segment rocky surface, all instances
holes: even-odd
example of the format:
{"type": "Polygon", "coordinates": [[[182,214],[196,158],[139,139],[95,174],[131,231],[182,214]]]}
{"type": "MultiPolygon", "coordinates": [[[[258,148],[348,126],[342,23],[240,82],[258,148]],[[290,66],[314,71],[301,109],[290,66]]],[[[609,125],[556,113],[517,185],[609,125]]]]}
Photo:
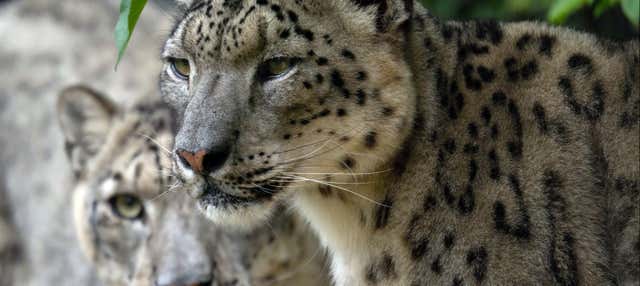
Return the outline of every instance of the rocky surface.
{"type": "Polygon", "coordinates": [[[151,4],[146,8],[126,54],[116,73],[114,67],[116,53],[112,33],[118,16],[118,0],[23,0],[19,1],[0,1],[0,109],[0,193],[0,237],[0,285],[12,285],[6,271],[18,267],[14,285],[97,285],[95,278],[80,251],[72,227],[70,175],[63,149],[63,139],[56,122],[55,105],[58,92],[68,84],[87,83],[97,89],[114,96],[116,101],[125,103],[136,97],[155,93],[160,65],[159,56],[162,40],[171,28],[170,13],[151,4]]]}

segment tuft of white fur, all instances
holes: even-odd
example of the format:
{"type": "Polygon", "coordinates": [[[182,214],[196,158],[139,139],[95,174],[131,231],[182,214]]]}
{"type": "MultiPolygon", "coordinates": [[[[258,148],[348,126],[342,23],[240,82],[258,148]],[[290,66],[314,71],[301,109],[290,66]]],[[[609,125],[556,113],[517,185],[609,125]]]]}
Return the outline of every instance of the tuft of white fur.
{"type": "MultiPolygon", "coordinates": [[[[316,192],[309,188],[318,187],[313,184],[304,184],[308,187],[302,187],[298,189],[293,197],[293,206],[309,224],[315,232],[323,246],[327,248],[332,257],[331,268],[333,278],[335,285],[357,285],[363,275],[362,271],[370,259],[366,254],[371,252],[367,249],[370,245],[368,239],[370,235],[360,224],[357,208],[353,208],[330,199],[319,200],[316,192]]],[[[363,205],[372,204],[366,201],[362,201],[363,205]]]]}
{"type": "Polygon", "coordinates": [[[237,206],[228,206],[224,208],[214,206],[201,203],[197,204],[199,209],[204,216],[215,224],[233,229],[244,231],[247,231],[255,228],[269,219],[273,212],[274,208],[272,207],[273,203],[269,202],[270,203],[261,203],[253,205],[237,206]]]}

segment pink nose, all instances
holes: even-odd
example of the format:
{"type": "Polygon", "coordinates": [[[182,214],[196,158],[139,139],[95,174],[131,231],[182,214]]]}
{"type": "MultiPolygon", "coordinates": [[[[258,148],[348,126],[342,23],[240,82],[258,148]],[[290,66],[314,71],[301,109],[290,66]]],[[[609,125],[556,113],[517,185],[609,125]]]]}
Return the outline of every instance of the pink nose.
{"type": "Polygon", "coordinates": [[[196,173],[202,175],[207,175],[223,167],[230,155],[229,148],[219,148],[218,150],[200,149],[194,153],[183,149],[178,149],[176,153],[178,157],[185,166],[191,169],[196,173]]]}
{"type": "Polygon", "coordinates": [[[187,167],[189,167],[195,172],[199,174],[203,174],[205,170],[204,164],[203,164],[208,153],[207,150],[202,149],[194,153],[184,150],[178,150],[177,152],[178,156],[187,167]]]}

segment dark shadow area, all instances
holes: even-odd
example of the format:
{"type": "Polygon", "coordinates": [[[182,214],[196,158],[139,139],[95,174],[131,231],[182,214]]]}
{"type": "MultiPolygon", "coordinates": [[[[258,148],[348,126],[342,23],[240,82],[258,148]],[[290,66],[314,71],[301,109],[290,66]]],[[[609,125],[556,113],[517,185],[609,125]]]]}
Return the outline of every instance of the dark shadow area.
{"type": "Polygon", "coordinates": [[[23,250],[13,217],[5,183],[5,174],[3,169],[0,165],[0,285],[13,285],[15,271],[19,266],[23,264],[23,250]]]}

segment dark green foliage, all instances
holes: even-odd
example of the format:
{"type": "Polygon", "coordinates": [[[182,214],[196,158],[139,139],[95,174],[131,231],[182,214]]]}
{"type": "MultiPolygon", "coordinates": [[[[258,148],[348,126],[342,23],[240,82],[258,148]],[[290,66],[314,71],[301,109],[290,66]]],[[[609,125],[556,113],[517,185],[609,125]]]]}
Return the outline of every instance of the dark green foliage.
{"type": "MultiPolygon", "coordinates": [[[[515,20],[533,20],[548,21],[554,24],[563,24],[584,30],[597,33],[605,37],[616,39],[627,39],[638,36],[638,27],[640,19],[640,0],[450,0],[446,1],[438,0],[419,0],[435,14],[446,19],[458,19],[462,20],[475,18],[484,19],[515,20]]],[[[120,17],[115,31],[115,35],[118,52],[117,64],[123,55],[134,28],[147,0],[121,0],[120,17]]]]}
{"type": "Polygon", "coordinates": [[[478,18],[483,19],[494,19],[510,21],[525,20],[547,21],[553,24],[560,24],[595,33],[607,38],[616,39],[629,39],[638,36],[638,23],[640,16],[640,0],[484,0],[480,1],[468,0],[451,0],[447,1],[435,0],[421,0],[421,2],[435,14],[443,18],[463,20],[478,18]]]}

